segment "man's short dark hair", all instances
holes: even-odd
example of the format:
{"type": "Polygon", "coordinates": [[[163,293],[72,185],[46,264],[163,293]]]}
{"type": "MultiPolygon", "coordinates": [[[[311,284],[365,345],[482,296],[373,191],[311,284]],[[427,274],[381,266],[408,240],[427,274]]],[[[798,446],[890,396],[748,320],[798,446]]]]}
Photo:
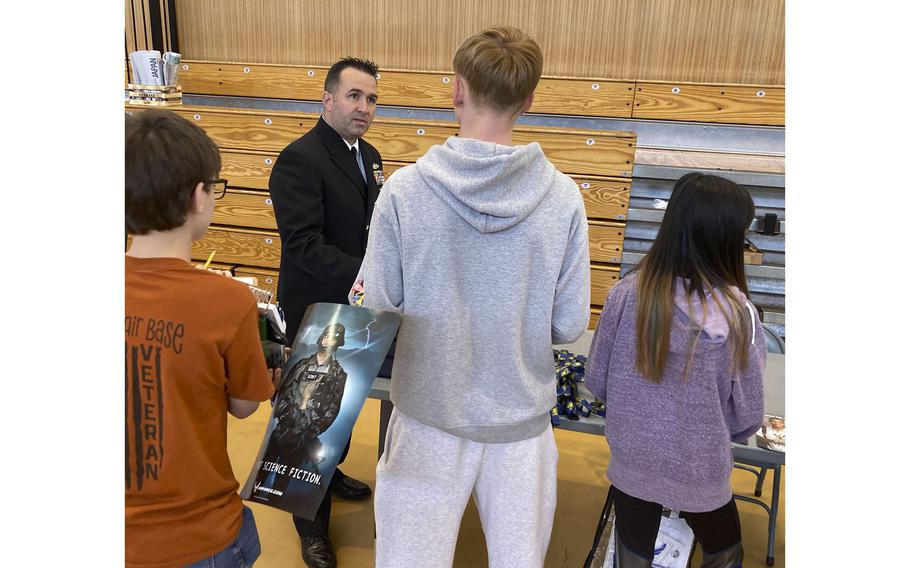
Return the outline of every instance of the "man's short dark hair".
{"type": "Polygon", "coordinates": [[[218,176],[221,168],[221,158],[217,147],[201,128],[173,112],[161,109],[149,109],[126,114],[125,161],[125,219],[127,234],[142,235],[152,231],[166,231],[182,226],[186,221],[193,189],[200,182],[206,182],[218,176]]]}
{"type": "Polygon", "coordinates": [[[341,72],[346,68],[351,67],[368,74],[375,78],[379,72],[376,64],[369,60],[350,57],[346,57],[341,59],[331,66],[326,76],[324,84],[324,90],[330,93],[334,93],[335,89],[337,88],[341,72]]]}

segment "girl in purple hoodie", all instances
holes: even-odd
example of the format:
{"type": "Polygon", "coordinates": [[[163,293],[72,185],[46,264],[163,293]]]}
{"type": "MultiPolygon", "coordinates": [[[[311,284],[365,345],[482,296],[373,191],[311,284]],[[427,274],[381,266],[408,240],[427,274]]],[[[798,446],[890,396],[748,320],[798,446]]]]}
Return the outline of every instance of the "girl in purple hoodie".
{"type": "Polygon", "coordinates": [[[691,527],[704,553],[703,567],[740,567],[743,555],[739,520],[730,485],[732,462],[731,442],[744,442],[760,427],[763,416],[762,378],[766,354],[764,334],[754,306],[749,301],[743,261],[744,235],[754,215],[754,203],[744,187],[720,177],[690,172],[676,183],[655,241],[636,270],[616,284],[606,302],[593,338],[586,375],[587,387],[606,404],[605,434],[612,452],[608,472],[615,496],[618,568],[650,567],[663,506],[679,512],[691,527]]]}

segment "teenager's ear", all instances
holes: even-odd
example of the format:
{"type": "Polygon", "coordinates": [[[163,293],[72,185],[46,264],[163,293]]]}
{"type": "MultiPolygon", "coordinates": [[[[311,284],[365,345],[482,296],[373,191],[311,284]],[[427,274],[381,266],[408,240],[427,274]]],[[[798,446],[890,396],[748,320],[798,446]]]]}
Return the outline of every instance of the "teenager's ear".
{"type": "Polygon", "coordinates": [[[534,100],[534,91],[528,97],[518,114],[519,115],[523,114],[528,111],[533,104],[534,100]]]}
{"type": "Polygon", "coordinates": [[[455,82],[453,90],[453,107],[456,108],[463,106],[464,102],[465,84],[464,86],[463,80],[460,76],[456,75],[455,78],[455,82]]]}
{"type": "Polygon", "coordinates": [[[200,213],[204,211],[206,203],[207,195],[204,182],[199,182],[194,188],[192,194],[190,204],[190,211],[196,213],[200,213]]]}

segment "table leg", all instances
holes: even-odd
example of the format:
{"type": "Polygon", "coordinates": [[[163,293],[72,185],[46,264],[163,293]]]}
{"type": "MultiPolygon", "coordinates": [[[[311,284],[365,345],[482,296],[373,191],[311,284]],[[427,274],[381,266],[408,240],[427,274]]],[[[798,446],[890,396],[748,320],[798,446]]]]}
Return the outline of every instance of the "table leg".
{"type": "Polygon", "coordinates": [[[754,495],[760,497],[762,494],[763,485],[767,471],[767,467],[762,467],[758,476],[755,488],[754,495]]]}
{"type": "Polygon", "coordinates": [[[768,548],[766,562],[768,566],[774,566],[774,549],[776,529],[776,518],[778,510],[780,483],[781,466],[776,464],[773,468],[773,483],[771,501],[771,505],[769,515],[769,531],[768,548]]]}

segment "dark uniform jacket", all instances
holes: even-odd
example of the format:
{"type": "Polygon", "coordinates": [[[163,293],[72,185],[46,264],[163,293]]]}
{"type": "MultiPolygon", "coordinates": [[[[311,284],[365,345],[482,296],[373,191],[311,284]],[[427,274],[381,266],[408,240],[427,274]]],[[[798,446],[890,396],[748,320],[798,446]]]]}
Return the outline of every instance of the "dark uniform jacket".
{"type": "Polygon", "coordinates": [[[288,340],[293,341],[306,308],[313,302],[347,303],[347,295],[356,277],[366,249],[370,218],[379,190],[375,172],[382,172],[381,156],[374,147],[360,139],[359,147],[367,180],[366,184],[353,157],[341,136],[320,117],[316,126],[281,152],[273,168],[269,181],[269,188],[281,239],[281,257],[278,288],[278,300],[285,313],[288,340]]]}
{"type": "Polygon", "coordinates": [[[325,366],[319,367],[315,354],[294,363],[287,375],[287,379],[282,382],[276,401],[274,415],[279,419],[271,439],[282,446],[294,446],[306,444],[327,430],[337,417],[345,387],[347,374],[333,356],[325,366]]]}

